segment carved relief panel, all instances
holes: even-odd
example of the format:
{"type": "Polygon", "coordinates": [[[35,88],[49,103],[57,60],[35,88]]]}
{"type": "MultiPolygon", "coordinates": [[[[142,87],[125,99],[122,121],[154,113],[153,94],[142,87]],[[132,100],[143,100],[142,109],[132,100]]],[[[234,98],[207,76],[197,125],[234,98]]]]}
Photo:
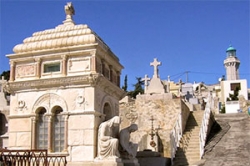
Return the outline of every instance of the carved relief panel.
{"type": "Polygon", "coordinates": [[[75,58],[70,58],[68,62],[68,71],[71,72],[87,71],[90,71],[91,67],[90,58],[81,58],[73,59],[75,58]]]}
{"type": "Polygon", "coordinates": [[[25,77],[35,76],[36,69],[36,65],[34,64],[31,64],[27,65],[17,65],[16,68],[16,78],[20,78],[25,77]]]}

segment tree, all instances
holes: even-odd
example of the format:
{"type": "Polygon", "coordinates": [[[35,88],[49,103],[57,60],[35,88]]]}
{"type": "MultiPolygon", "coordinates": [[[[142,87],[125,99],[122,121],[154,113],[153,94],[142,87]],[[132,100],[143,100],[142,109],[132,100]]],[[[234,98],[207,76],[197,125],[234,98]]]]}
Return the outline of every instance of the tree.
{"type": "Polygon", "coordinates": [[[0,74],[1,78],[3,75],[5,80],[9,80],[10,76],[10,70],[6,71],[3,71],[1,75],[0,74]]]}
{"type": "MultiPolygon", "coordinates": [[[[10,77],[10,70],[7,71],[3,71],[1,75],[0,76],[1,78],[0,79],[1,79],[3,75],[4,79],[8,81],[10,77]]],[[[4,92],[6,100],[8,95],[9,97],[10,93],[6,92],[5,90],[4,92]]],[[[8,100],[8,102],[9,102],[9,101],[8,100]]]]}
{"type": "Polygon", "coordinates": [[[240,88],[238,86],[234,89],[234,93],[233,94],[229,94],[229,98],[228,96],[227,101],[238,101],[239,100],[238,97],[240,88]]]}
{"type": "Polygon", "coordinates": [[[137,83],[132,86],[136,87],[134,89],[134,91],[132,91],[128,92],[128,96],[133,97],[131,98],[136,98],[136,97],[139,93],[142,94],[144,93],[144,89],[142,88],[143,82],[142,80],[141,82],[141,77],[136,77],[137,81],[137,83]]]}
{"type": "Polygon", "coordinates": [[[125,75],[124,84],[122,87],[122,88],[126,93],[127,91],[127,75],[125,75]]]}

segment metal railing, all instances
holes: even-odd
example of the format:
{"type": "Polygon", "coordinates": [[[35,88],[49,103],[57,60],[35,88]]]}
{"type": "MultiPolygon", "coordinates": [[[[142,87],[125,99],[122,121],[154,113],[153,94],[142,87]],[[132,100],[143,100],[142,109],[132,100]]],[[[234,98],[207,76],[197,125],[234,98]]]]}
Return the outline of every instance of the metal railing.
{"type": "Polygon", "coordinates": [[[47,150],[16,150],[0,149],[0,166],[65,166],[67,165],[66,156],[54,156],[50,155],[48,156],[47,150]]]}
{"type": "Polygon", "coordinates": [[[180,113],[176,121],[173,129],[170,134],[170,139],[171,155],[171,161],[173,164],[173,158],[174,160],[175,156],[177,149],[179,146],[180,140],[182,136],[182,114],[180,113]]]}

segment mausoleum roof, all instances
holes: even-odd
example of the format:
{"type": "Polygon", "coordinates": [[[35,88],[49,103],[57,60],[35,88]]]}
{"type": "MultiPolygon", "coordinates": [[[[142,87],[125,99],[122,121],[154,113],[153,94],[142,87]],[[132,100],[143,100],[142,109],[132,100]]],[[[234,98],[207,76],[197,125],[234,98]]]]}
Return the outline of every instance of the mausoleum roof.
{"type": "Polygon", "coordinates": [[[88,45],[99,44],[109,49],[107,45],[103,42],[99,36],[86,25],[85,24],[75,25],[74,20],[73,22],[72,15],[74,14],[74,10],[73,6],[70,6],[72,11],[66,11],[66,7],[65,5],[66,20],[62,22],[64,23],[60,25],[59,25],[53,29],[49,29],[33,33],[34,34],[30,37],[24,39],[22,44],[19,44],[14,47],[13,50],[16,53],[23,53],[54,50],[66,48],[73,47],[73,48],[78,47],[85,45],[88,45]]]}

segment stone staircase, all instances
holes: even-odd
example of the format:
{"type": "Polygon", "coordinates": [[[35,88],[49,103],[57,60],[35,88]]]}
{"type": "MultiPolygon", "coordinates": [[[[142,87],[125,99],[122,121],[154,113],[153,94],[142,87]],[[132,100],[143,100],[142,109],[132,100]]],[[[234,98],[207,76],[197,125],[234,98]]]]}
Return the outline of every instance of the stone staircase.
{"type": "Polygon", "coordinates": [[[200,128],[204,112],[205,111],[199,110],[191,112],[190,113],[190,114],[182,137],[180,141],[180,147],[178,147],[174,161],[174,166],[182,166],[191,165],[196,162],[200,160],[200,153],[199,136],[200,128]]]}

